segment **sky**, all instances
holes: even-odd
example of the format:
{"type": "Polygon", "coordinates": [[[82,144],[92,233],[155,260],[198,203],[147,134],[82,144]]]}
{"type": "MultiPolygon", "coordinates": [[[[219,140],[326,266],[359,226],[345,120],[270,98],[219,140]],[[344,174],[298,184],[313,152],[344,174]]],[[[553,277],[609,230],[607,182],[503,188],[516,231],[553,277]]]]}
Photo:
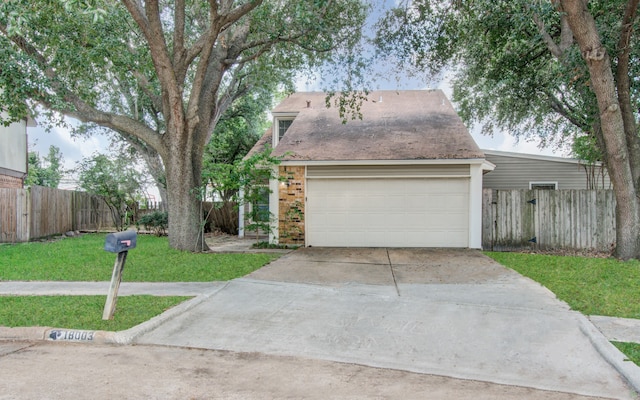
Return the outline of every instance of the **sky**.
{"type": "MultiPolygon", "coordinates": [[[[27,129],[28,136],[29,150],[38,152],[42,158],[47,154],[50,144],[59,147],[63,156],[65,169],[74,169],[77,162],[96,153],[106,153],[109,141],[103,135],[97,135],[87,138],[73,138],[68,129],[55,127],[48,133],[41,125],[27,129]]],[[[537,142],[519,141],[507,132],[499,131],[494,132],[493,136],[485,136],[480,133],[480,127],[473,127],[470,132],[481,149],[495,150],[542,155],[568,156],[550,149],[540,149],[537,142]]],[[[384,90],[441,89],[450,100],[453,92],[445,74],[443,78],[438,81],[431,81],[427,76],[403,76],[399,77],[394,74],[386,74],[384,78],[376,79],[374,90],[384,90]]],[[[394,0],[377,0],[368,21],[370,28],[384,10],[394,5],[394,0]]],[[[321,76],[309,83],[308,77],[300,78],[296,86],[298,91],[316,91],[321,90],[321,76]]],[[[68,189],[75,188],[74,176],[66,176],[59,188],[68,189]]]]}

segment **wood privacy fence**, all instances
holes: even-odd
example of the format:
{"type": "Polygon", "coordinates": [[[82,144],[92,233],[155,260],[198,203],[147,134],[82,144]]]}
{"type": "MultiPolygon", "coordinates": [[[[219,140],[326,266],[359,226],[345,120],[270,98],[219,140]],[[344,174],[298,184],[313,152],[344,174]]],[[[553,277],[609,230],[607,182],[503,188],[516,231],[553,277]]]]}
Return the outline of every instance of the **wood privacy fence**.
{"type": "Polygon", "coordinates": [[[606,252],[611,250],[615,245],[615,198],[612,190],[498,190],[484,189],[483,194],[483,249],[499,251],[527,249],[561,249],[592,250],[606,252]]]}
{"type": "Polygon", "coordinates": [[[30,240],[77,230],[99,230],[113,226],[110,210],[102,198],[82,192],[62,190],[37,186],[33,186],[29,189],[0,189],[0,243],[6,243],[25,242],[30,240]]]}

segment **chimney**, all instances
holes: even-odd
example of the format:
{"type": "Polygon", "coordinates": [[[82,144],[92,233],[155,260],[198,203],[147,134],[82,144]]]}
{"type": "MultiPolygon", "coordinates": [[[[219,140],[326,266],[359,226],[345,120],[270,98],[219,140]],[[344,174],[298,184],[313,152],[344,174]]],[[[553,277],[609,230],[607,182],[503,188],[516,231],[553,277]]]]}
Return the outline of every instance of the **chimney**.
{"type": "Polygon", "coordinates": [[[307,105],[307,108],[310,108],[311,106],[311,101],[309,100],[306,101],[307,105]]]}

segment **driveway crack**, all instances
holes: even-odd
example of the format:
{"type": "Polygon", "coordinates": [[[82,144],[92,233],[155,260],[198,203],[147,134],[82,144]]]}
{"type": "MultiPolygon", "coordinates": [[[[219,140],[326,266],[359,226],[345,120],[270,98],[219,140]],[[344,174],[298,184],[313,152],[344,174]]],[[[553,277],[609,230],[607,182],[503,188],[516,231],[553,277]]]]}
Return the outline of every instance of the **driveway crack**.
{"type": "Polygon", "coordinates": [[[390,258],[389,252],[387,247],[386,252],[389,266],[395,288],[399,298],[401,296],[400,294],[399,287],[398,287],[394,271],[390,258]]]}

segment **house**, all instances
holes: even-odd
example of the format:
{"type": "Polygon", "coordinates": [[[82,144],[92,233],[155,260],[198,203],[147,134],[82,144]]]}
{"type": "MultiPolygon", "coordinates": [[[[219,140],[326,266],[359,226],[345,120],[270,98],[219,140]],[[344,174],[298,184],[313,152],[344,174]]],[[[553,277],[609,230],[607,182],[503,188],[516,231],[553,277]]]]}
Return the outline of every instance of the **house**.
{"type": "Polygon", "coordinates": [[[416,91],[378,91],[370,93],[360,109],[363,118],[343,123],[336,108],[326,108],[325,93],[313,92],[291,94],[272,110],[273,125],[251,151],[260,151],[267,143],[273,147],[273,155],[283,157],[277,171],[283,179],[271,181],[268,207],[274,218],[270,239],[272,243],[333,247],[444,247],[481,248],[481,234],[482,174],[493,168],[475,142],[441,90],[420,90],[416,91]]]}
{"type": "Polygon", "coordinates": [[[496,166],[494,170],[485,176],[483,182],[483,188],[496,190],[517,189],[611,189],[611,184],[606,170],[600,162],[592,165],[580,160],[569,158],[528,154],[489,150],[483,150],[487,160],[496,166]]]}
{"type": "MultiPolygon", "coordinates": [[[[6,126],[0,125],[0,188],[22,188],[27,173],[28,161],[27,134],[27,126],[31,127],[35,125],[35,121],[30,118],[16,122],[6,126]]],[[[7,114],[2,116],[6,118],[7,114]]]]}

